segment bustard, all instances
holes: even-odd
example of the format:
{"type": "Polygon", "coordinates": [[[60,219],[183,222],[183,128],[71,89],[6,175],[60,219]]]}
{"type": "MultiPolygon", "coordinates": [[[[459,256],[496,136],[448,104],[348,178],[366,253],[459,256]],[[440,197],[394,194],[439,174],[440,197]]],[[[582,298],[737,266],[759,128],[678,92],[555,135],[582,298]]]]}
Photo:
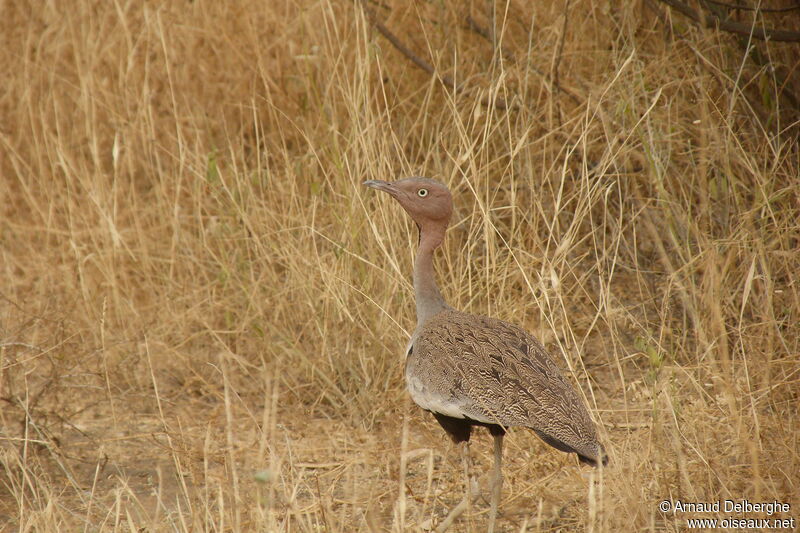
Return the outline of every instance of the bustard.
{"type": "Polygon", "coordinates": [[[545,442],[561,451],[576,453],[580,461],[594,466],[607,463],[607,457],[585,405],[538,340],[518,326],[499,320],[458,311],[446,304],[436,283],[433,261],[434,251],[442,244],[452,212],[452,197],[446,185],[432,179],[413,177],[392,182],[372,180],[364,182],[366,186],[385,192],[397,200],[419,228],[419,243],[413,274],[417,316],[417,324],[408,347],[405,370],[407,388],[414,402],[431,413],[456,443],[461,443],[467,481],[465,498],[441,524],[446,528],[470,503],[472,490],[469,474],[469,455],[468,444],[473,425],[487,427],[494,439],[494,466],[491,479],[491,503],[488,531],[493,533],[502,487],[502,443],[507,428],[517,426],[530,428],[545,442]]]}

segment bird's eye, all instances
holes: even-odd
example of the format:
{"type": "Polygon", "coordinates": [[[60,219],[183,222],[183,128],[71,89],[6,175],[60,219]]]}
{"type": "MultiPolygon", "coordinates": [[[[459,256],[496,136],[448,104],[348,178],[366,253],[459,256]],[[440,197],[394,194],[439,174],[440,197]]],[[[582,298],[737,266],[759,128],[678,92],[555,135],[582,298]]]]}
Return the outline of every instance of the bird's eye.
{"type": "Polygon", "coordinates": [[[424,188],[422,188],[418,190],[418,196],[422,197],[426,197],[428,194],[428,190],[424,188]]]}

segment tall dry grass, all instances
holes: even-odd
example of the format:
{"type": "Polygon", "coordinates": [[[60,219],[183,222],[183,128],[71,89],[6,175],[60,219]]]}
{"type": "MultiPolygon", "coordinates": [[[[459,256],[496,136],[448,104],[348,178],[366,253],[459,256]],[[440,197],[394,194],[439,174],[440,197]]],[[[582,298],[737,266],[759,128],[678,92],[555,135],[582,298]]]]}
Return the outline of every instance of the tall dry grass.
{"type": "MultiPolygon", "coordinates": [[[[659,512],[661,499],[783,501],[800,517],[799,345],[800,193],[798,44],[761,43],[693,26],[677,15],[661,21],[644,3],[572,2],[565,18],[563,2],[497,2],[498,52],[464,22],[466,14],[488,26],[488,4],[397,2],[371,4],[377,15],[418,53],[467,87],[456,95],[419,70],[371,29],[358,5],[342,0],[283,2],[80,2],[3,2],[0,60],[4,77],[0,106],[0,525],[2,531],[417,531],[436,524],[462,494],[458,456],[431,418],[412,405],[402,388],[402,349],[415,322],[409,275],[417,231],[393,203],[359,187],[362,180],[424,174],[442,179],[455,190],[456,214],[438,265],[444,294],[454,306],[520,323],[542,338],[585,396],[612,458],[604,472],[590,472],[520,429],[507,440],[501,531],[681,531],[689,514],[659,512]],[[480,103],[498,96],[513,104],[509,110],[480,103]]],[[[486,505],[480,502],[456,529],[479,531],[486,526],[486,505]]],[[[472,446],[479,470],[489,465],[490,445],[482,434],[472,446]]],[[[791,12],[768,19],[773,24],[798,29],[791,12]]]]}

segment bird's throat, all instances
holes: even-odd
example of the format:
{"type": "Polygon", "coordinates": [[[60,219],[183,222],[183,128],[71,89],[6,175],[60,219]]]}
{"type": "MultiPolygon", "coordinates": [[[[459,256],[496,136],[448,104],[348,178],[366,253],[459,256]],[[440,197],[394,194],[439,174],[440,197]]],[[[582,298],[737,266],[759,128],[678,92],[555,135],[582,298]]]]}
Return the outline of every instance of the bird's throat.
{"type": "Polygon", "coordinates": [[[433,259],[435,250],[439,247],[443,240],[444,230],[433,229],[431,230],[420,228],[419,247],[415,261],[413,277],[417,312],[417,329],[434,316],[447,308],[446,304],[437,285],[433,259]]]}

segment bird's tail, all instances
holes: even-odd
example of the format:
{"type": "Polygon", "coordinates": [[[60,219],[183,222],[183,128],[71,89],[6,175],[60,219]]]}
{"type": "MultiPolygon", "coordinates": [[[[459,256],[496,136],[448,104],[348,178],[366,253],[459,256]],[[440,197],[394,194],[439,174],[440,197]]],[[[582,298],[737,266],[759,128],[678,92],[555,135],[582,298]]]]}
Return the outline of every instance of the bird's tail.
{"type": "Polygon", "coordinates": [[[548,444],[561,451],[568,453],[576,453],[581,462],[595,467],[601,464],[605,466],[608,464],[608,457],[603,446],[597,441],[582,443],[573,446],[566,443],[539,430],[534,430],[541,439],[548,444]]]}

